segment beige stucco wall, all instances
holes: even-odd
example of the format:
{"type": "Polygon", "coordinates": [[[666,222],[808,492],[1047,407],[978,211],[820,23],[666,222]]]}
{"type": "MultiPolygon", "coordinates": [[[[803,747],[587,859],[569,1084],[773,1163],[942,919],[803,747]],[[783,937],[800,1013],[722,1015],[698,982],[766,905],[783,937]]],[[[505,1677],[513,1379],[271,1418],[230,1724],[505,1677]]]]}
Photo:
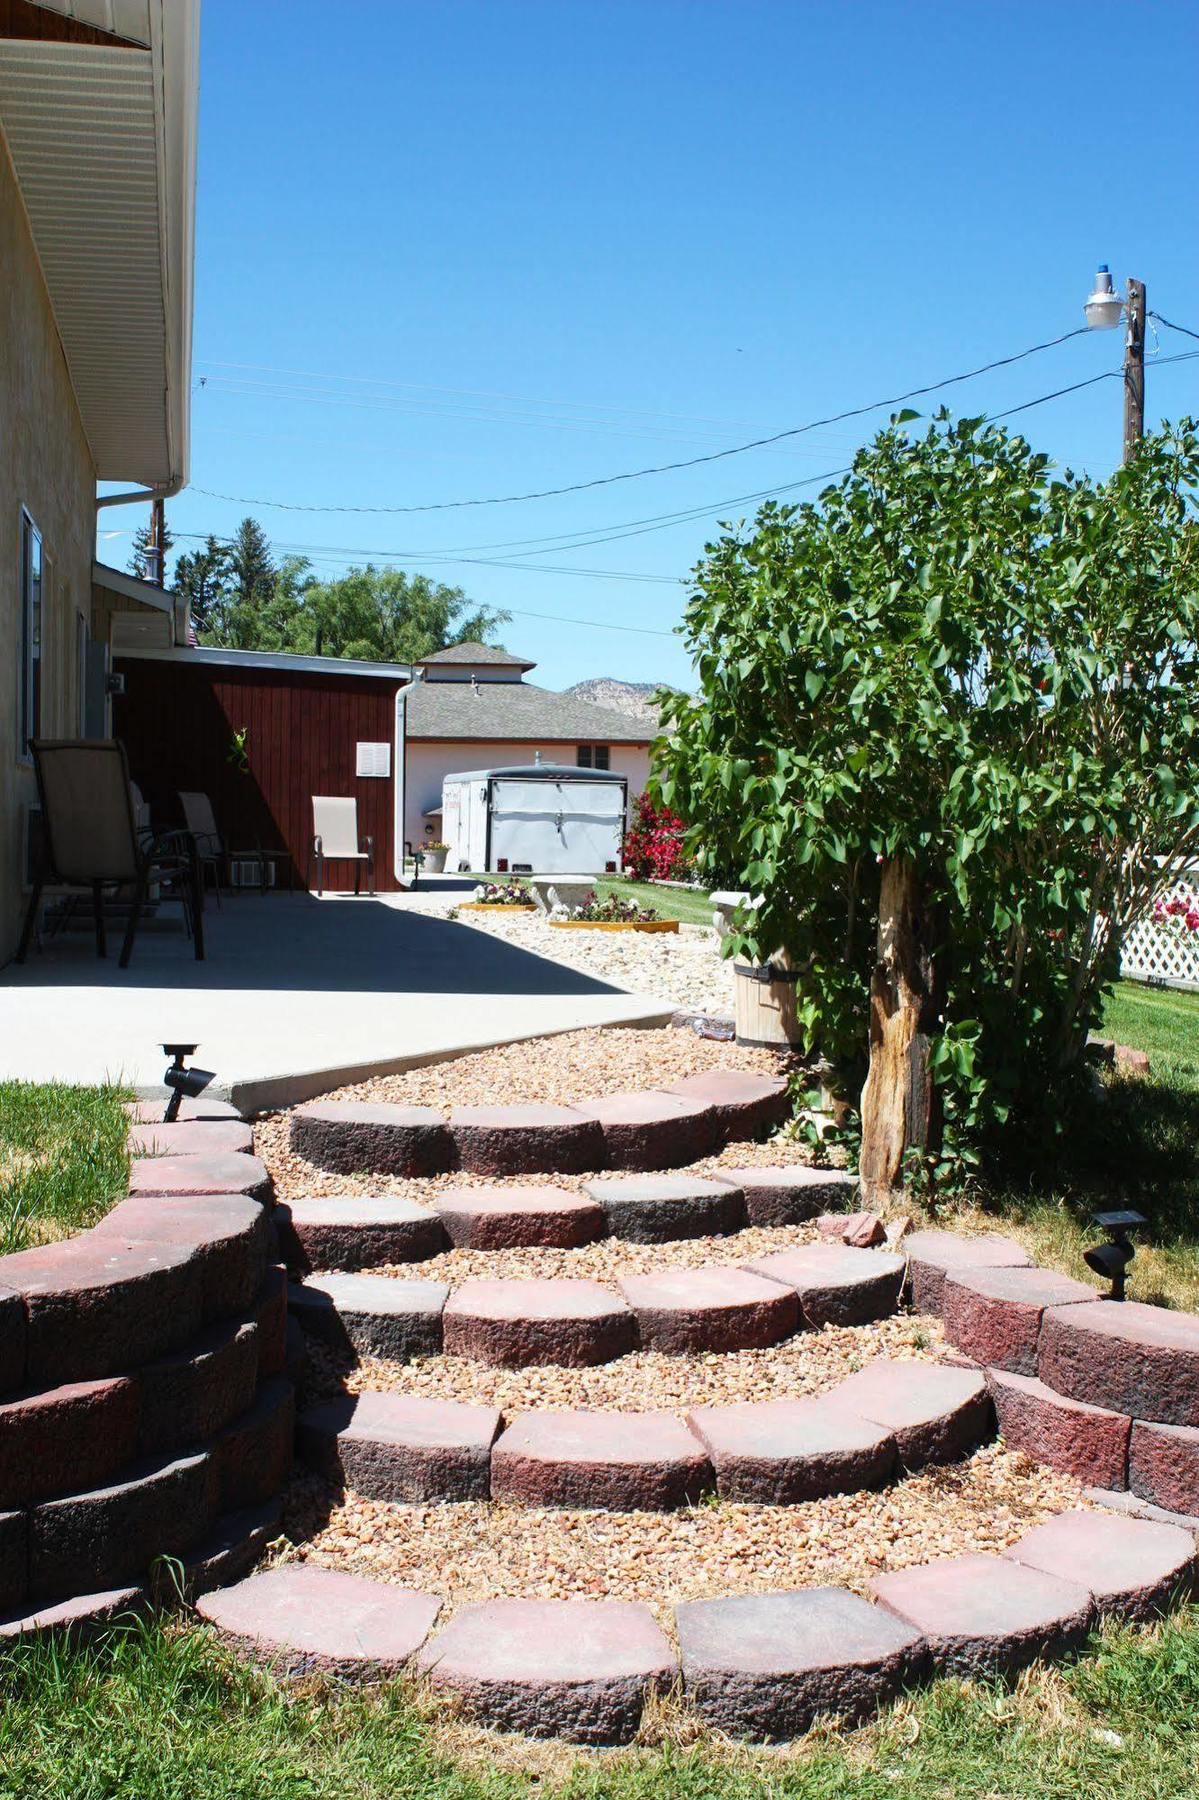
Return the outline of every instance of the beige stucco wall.
{"type": "Polygon", "coordinates": [[[15,948],[22,906],[20,841],[23,807],[36,793],[32,770],[21,763],[17,739],[20,668],[20,515],[25,506],[42,534],[47,577],[43,590],[42,735],[75,735],[78,723],[76,614],[90,615],[90,578],[94,533],[94,469],[8,153],[0,136],[0,964],[15,948]]]}
{"type": "MultiPolygon", "coordinates": [[[[541,741],[450,742],[410,740],[407,745],[404,840],[416,844],[425,839],[424,812],[440,806],[443,780],[447,774],[477,769],[532,764],[538,752],[542,761],[575,765],[577,744],[541,741]]],[[[646,786],[649,773],[649,754],[647,746],[610,744],[610,770],[628,778],[630,810],[634,799],[646,786]]]]}

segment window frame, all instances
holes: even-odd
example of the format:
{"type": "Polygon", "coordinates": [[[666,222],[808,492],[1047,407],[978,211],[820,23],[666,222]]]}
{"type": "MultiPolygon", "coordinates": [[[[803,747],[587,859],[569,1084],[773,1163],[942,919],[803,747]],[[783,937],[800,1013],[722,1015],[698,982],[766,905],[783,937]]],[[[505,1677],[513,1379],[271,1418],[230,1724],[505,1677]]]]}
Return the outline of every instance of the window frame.
{"type": "Polygon", "coordinates": [[[44,694],[44,663],[46,612],[46,555],[43,535],[29,509],[22,505],[20,512],[19,556],[20,644],[17,662],[18,696],[17,719],[17,760],[30,767],[33,760],[30,742],[41,734],[41,719],[44,694]],[[36,580],[31,576],[36,548],[36,580]]]}

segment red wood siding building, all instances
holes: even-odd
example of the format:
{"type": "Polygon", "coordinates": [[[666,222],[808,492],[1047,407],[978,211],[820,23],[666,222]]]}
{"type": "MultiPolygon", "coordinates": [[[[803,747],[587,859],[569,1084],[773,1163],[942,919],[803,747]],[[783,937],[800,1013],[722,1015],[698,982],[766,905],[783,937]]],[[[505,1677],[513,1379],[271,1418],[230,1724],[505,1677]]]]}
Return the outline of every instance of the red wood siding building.
{"type": "MultiPolygon", "coordinates": [[[[260,848],[287,851],[295,884],[308,885],[313,795],[355,796],[360,837],[373,837],[376,885],[383,892],[398,888],[394,870],[395,694],[408,678],[404,669],[354,673],[354,665],[321,666],[322,659],[287,659],[193,651],[119,657],[114,666],[125,679],[125,693],[113,699],[113,731],[126,745],[132,774],[158,823],[179,822],[178,790],[198,790],[209,795],[224,843],[231,852],[260,848]],[[386,777],[357,777],[357,745],[362,742],[391,745],[391,774],[386,777]],[[245,768],[234,751],[235,734],[245,732],[245,768]]],[[[326,871],[334,888],[353,888],[352,866],[334,863],[326,871]]],[[[288,881],[287,867],[280,865],[279,881],[288,881]]]]}

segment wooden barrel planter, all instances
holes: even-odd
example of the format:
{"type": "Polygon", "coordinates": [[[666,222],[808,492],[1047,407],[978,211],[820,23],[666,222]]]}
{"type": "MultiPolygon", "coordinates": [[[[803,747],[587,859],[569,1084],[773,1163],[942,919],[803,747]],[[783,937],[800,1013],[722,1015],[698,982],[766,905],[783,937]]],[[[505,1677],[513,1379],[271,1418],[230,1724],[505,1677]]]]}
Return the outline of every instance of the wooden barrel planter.
{"type": "Polygon", "coordinates": [[[798,972],[788,966],[784,957],[778,956],[763,966],[734,962],[735,990],[735,1022],[736,1042],[747,1046],[784,1050],[801,1046],[802,1034],[797,1019],[796,990],[798,972]]]}

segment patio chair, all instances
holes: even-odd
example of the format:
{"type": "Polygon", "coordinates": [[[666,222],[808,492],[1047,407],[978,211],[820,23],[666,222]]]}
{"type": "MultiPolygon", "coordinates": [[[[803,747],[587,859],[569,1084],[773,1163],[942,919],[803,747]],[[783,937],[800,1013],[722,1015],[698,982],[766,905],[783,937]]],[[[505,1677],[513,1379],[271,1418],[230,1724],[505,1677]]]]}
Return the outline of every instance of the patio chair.
{"type": "Polygon", "coordinates": [[[178,797],[184,817],[186,831],[194,843],[202,884],[211,873],[218,908],[221,904],[221,873],[228,860],[225,844],[218,829],[210,799],[205,793],[192,791],[179,791],[178,797]]]}
{"type": "Polygon", "coordinates": [[[369,836],[359,841],[356,798],[351,797],[312,796],[314,827],[313,851],[316,863],[317,894],[323,893],[325,865],[327,861],[353,861],[355,871],[354,895],[359,895],[362,864],[367,867],[369,895],[373,897],[375,892],[373,839],[369,836]]]}
{"type": "Polygon", "coordinates": [[[46,885],[91,889],[97,956],[106,956],[104,909],[105,890],[131,889],[130,908],[118,966],[128,967],[136,931],[152,883],[181,901],[198,960],[204,959],[201,885],[193,846],[181,844],[177,833],[160,839],[143,834],[123,745],[114,740],[33,740],[31,744],[42,811],[42,851],[15,961],[24,963],[46,885]]]}

